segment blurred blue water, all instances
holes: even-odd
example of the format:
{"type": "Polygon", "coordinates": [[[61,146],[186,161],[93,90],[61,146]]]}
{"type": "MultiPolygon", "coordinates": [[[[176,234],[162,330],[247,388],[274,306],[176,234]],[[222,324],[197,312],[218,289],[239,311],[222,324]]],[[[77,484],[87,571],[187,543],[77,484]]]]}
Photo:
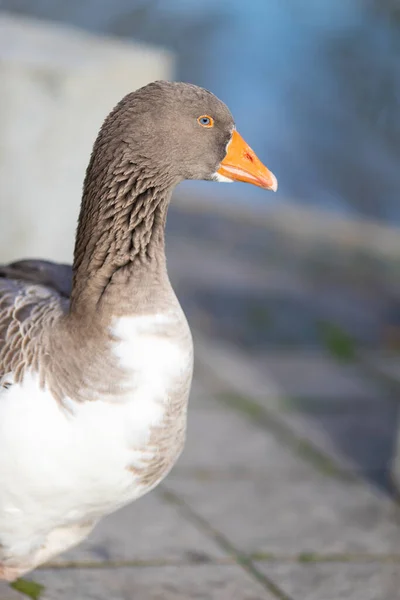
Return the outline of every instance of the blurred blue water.
{"type": "Polygon", "coordinates": [[[0,7],[6,10],[70,23],[97,32],[104,32],[166,46],[174,51],[177,57],[177,78],[194,82],[209,88],[229,104],[242,134],[279,178],[280,193],[265,195],[250,186],[213,186],[213,193],[228,194],[239,201],[277,202],[284,197],[341,212],[366,215],[400,223],[399,191],[400,187],[400,12],[398,0],[187,0],[34,0],[0,0],[0,7]]]}

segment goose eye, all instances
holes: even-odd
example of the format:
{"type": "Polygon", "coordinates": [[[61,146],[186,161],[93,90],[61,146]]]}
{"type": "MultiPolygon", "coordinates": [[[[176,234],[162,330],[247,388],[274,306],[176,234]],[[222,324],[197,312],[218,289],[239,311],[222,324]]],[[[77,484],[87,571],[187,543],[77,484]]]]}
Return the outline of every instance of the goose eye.
{"type": "Polygon", "coordinates": [[[198,117],[197,121],[201,126],[206,127],[208,128],[213,127],[214,123],[213,118],[207,115],[203,115],[203,116],[198,117]]]}

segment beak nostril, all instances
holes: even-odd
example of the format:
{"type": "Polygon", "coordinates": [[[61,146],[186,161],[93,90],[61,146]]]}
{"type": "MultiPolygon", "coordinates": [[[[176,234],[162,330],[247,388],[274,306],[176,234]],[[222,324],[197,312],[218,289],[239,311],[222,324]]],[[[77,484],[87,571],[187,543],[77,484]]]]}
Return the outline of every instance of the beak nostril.
{"type": "Polygon", "coordinates": [[[253,157],[249,152],[245,152],[244,154],[244,158],[248,160],[253,163],[254,161],[253,157]]]}

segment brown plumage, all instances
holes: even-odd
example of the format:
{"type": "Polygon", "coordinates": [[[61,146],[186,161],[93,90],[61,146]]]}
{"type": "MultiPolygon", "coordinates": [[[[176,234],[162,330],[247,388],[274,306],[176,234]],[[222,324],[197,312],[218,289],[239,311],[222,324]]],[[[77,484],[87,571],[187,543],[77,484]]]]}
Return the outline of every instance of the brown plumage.
{"type": "Polygon", "coordinates": [[[13,579],[80,541],[101,517],[150,490],[166,475],[180,454],[185,436],[187,403],[192,374],[192,346],[190,330],[169,281],[164,250],[164,231],[168,206],[174,185],[185,179],[238,179],[276,190],[276,181],[234,130],[234,122],[227,107],[209,92],[190,84],[155,82],[125,97],[105,120],[95,143],[85,179],[75,247],[73,267],[37,260],[24,260],[0,268],[0,578],[13,579]]]}

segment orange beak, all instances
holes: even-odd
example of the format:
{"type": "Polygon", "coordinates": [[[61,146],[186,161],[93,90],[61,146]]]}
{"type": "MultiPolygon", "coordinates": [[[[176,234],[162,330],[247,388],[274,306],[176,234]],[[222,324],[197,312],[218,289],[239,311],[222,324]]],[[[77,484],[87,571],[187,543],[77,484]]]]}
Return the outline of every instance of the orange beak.
{"type": "Polygon", "coordinates": [[[248,146],[244,140],[234,129],[230,143],[228,144],[227,153],[220,166],[217,173],[229,179],[250,183],[272,191],[276,191],[278,186],[277,179],[258,158],[252,149],[248,146]]]}

